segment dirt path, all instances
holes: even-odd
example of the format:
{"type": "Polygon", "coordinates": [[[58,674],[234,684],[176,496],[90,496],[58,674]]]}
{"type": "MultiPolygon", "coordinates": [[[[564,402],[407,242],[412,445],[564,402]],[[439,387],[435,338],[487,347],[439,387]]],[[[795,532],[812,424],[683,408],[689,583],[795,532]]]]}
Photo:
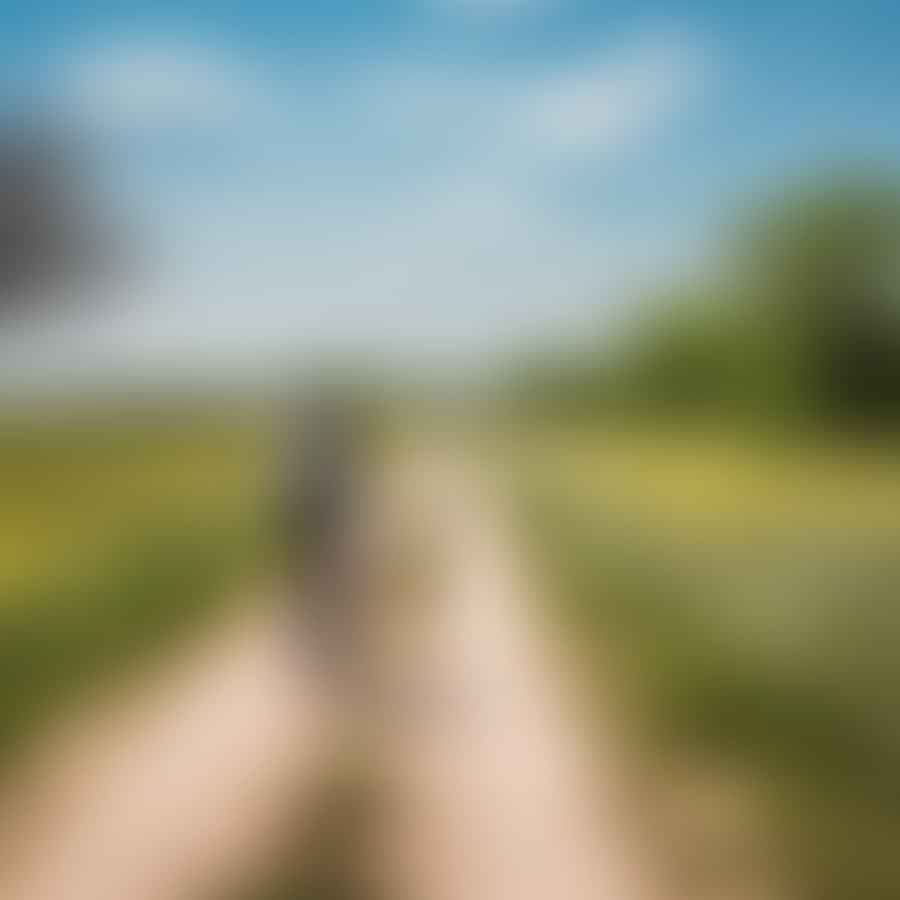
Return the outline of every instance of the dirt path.
{"type": "Polygon", "coordinates": [[[165,672],[112,702],[73,716],[46,740],[46,749],[21,776],[2,816],[0,894],[5,900],[196,900],[230,883],[258,863],[296,805],[296,794],[313,786],[318,774],[325,720],[297,643],[290,643],[290,624],[277,604],[262,604],[243,610],[183,653],[165,672]]]}
{"type": "Polygon", "coordinates": [[[584,755],[586,739],[557,660],[561,658],[531,614],[534,587],[489,490],[447,459],[426,464],[406,490],[413,499],[413,532],[428,533],[435,556],[429,561],[435,581],[417,616],[404,608],[386,642],[383,691],[393,713],[383,735],[382,751],[386,765],[385,806],[373,857],[383,896],[403,900],[590,900],[635,900],[648,897],[645,869],[630,839],[622,769],[612,737],[605,748],[592,740],[590,763],[584,755]]]}
{"type": "MultiPolygon", "coordinates": [[[[587,740],[558,661],[564,658],[531,615],[535,586],[488,489],[446,456],[419,456],[388,487],[373,532],[393,538],[395,550],[371,549],[384,566],[383,596],[370,598],[366,631],[374,637],[375,665],[359,715],[358,751],[378,775],[381,788],[370,842],[354,848],[369,879],[364,900],[595,900],[647,900],[644,871],[629,834],[620,757],[613,739],[583,755],[587,740]]],[[[0,835],[0,898],[8,900],[203,900],[252,870],[279,839],[302,794],[316,788],[334,732],[334,711],[326,709],[295,632],[276,604],[261,603],[231,619],[164,674],[115,704],[76,716],[48,742],[49,751],[36,760],[1,822],[15,825],[0,835]]]]}

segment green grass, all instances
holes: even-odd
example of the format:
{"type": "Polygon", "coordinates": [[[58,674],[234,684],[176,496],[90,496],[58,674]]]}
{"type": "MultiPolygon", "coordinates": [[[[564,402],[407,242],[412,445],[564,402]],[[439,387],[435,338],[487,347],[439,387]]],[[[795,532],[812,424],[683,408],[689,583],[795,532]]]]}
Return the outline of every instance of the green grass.
{"type": "Polygon", "coordinates": [[[0,761],[7,760],[52,713],[90,685],[106,683],[200,621],[203,615],[225,598],[231,580],[250,559],[251,536],[234,532],[144,534],[130,546],[123,546],[108,564],[80,578],[21,589],[0,616],[0,676],[7,687],[0,713],[0,761]]]}
{"type": "MultiPolygon", "coordinates": [[[[900,840],[900,656],[900,553],[899,457],[892,448],[811,445],[774,448],[687,434],[582,434],[518,436],[518,490],[531,543],[560,588],[563,615],[589,663],[599,643],[618,655],[656,752],[738,761],[762,779],[775,799],[774,828],[801,896],[824,900],[895,898],[900,872],[895,848],[900,840]]],[[[598,659],[595,678],[606,678],[609,668],[598,659]]]]}
{"type": "Polygon", "coordinates": [[[3,415],[0,431],[0,489],[5,502],[0,509],[0,675],[6,688],[0,711],[0,761],[8,763],[43,723],[90,686],[107,684],[193,626],[227,597],[229,587],[258,560],[262,549],[262,432],[258,425],[234,416],[154,410],[153,415],[96,409],[19,413],[3,415]]]}

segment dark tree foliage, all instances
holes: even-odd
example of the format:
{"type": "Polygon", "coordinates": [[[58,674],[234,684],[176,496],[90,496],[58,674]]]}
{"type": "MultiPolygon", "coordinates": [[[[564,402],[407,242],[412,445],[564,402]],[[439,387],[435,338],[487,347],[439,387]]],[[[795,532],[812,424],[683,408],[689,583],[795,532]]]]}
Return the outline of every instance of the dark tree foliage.
{"type": "Polygon", "coordinates": [[[41,297],[66,295],[66,288],[75,287],[94,277],[110,263],[110,234],[103,235],[83,165],[72,148],[45,130],[8,128],[0,133],[0,314],[36,304],[41,297]]]}
{"type": "Polygon", "coordinates": [[[803,380],[802,393],[808,412],[817,418],[840,423],[877,421],[900,418],[900,189],[893,179],[854,175],[832,179],[824,185],[801,188],[763,210],[763,214],[747,229],[742,250],[743,272],[756,313],[771,323],[770,333],[797,357],[796,377],[803,380]]]}
{"type": "Polygon", "coordinates": [[[699,283],[667,289],[641,309],[649,310],[618,343],[604,342],[577,360],[565,355],[520,374],[515,401],[535,409],[552,405],[562,414],[573,406],[603,413],[725,417],[755,423],[838,427],[894,427],[900,424],[900,187],[893,178],[870,174],[823,178],[777,193],[762,203],[755,214],[743,217],[699,283]]]}

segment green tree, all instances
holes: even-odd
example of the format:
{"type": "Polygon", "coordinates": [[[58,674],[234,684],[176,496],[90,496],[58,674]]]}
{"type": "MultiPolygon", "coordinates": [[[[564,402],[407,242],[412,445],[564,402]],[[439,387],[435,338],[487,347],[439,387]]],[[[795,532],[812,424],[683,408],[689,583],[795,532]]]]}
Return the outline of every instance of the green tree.
{"type": "Polygon", "coordinates": [[[665,293],[654,299],[647,313],[621,349],[616,367],[618,393],[623,404],[629,409],[667,416],[719,415],[734,406],[738,359],[735,349],[736,330],[732,310],[717,289],[688,287],[665,293]]]}
{"type": "Polygon", "coordinates": [[[874,176],[850,176],[799,189],[770,204],[741,229],[737,251],[736,288],[748,300],[746,320],[758,339],[755,360],[760,381],[772,389],[767,401],[783,410],[841,424],[860,422],[879,424],[900,418],[900,190],[894,181],[874,176]]]}
{"type": "Polygon", "coordinates": [[[72,288],[111,270],[122,247],[110,228],[101,223],[96,201],[96,185],[90,184],[84,163],[70,144],[46,129],[8,129],[0,132],[0,315],[45,302],[48,296],[67,297],[74,295],[72,288]]]}

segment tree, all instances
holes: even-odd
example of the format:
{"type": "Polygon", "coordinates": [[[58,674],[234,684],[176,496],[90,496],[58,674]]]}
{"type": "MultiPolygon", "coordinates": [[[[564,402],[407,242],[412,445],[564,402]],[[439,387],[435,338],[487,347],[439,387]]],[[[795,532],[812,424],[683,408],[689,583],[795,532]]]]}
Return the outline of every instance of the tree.
{"type": "Polygon", "coordinates": [[[759,334],[775,345],[761,355],[762,365],[782,366],[782,383],[798,411],[837,423],[864,422],[877,423],[900,418],[900,190],[893,180],[871,176],[850,176],[827,181],[822,187],[802,188],[767,208],[742,230],[737,270],[759,334]]]}
{"type": "Polygon", "coordinates": [[[60,140],[41,130],[19,131],[8,129],[0,138],[0,315],[36,304],[41,297],[66,295],[65,291],[54,291],[60,287],[69,288],[100,272],[111,260],[109,235],[104,236],[89,194],[84,172],[71,149],[60,140]]]}
{"type": "Polygon", "coordinates": [[[735,319],[717,287],[690,285],[675,290],[671,289],[653,298],[647,312],[620,352],[616,368],[616,386],[623,403],[629,408],[651,413],[675,416],[721,414],[736,403],[737,360],[735,319]]]}

